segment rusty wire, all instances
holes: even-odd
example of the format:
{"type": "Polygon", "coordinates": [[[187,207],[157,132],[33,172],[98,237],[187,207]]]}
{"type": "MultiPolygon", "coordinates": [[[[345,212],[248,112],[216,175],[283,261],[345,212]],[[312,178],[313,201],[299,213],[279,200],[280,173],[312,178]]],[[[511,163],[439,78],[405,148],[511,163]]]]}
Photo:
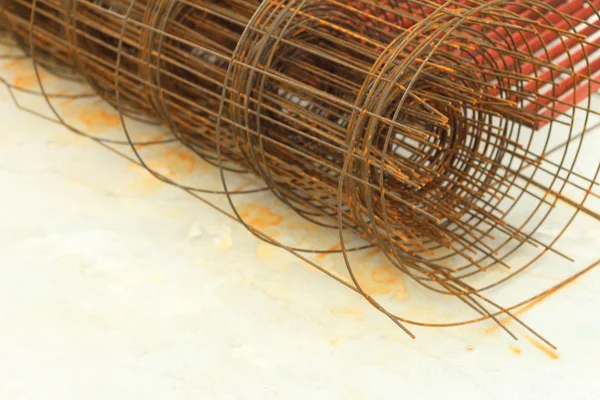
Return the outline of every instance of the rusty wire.
{"type": "MultiPolygon", "coordinates": [[[[5,0],[6,25],[34,63],[62,75],[80,76],[121,114],[127,141],[141,164],[167,183],[180,185],[149,166],[131,136],[126,117],[167,126],[176,139],[221,170],[222,191],[183,186],[189,192],[226,194],[233,217],[262,239],[299,255],[327,250],[308,250],[277,241],[245,220],[232,195],[264,190],[231,190],[230,177],[245,171],[259,177],[273,194],[302,217],[337,232],[351,287],[406,331],[405,324],[449,326],[496,318],[505,312],[527,328],[510,310],[492,301],[483,292],[511,280],[548,253],[571,260],[553,246],[580,212],[599,220],[599,214],[585,205],[587,198],[597,198],[597,175],[588,178],[573,170],[585,136],[577,133],[575,121],[584,121],[578,128],[585,132],[597,111],[591,109],[591,96],[599,87],[598,29],[600,0],[451,1],[225,0],[5,0]],[[420,323],[395,315],[361,287],[348,253],[363,247],[348,238],[354,234],[382,250],[393,265],[430,290],[459,299],[478,314],[478,318],[449,324],[420,323]],[[560,201],[569,204],[574,213],[553,240],[542,240],[537,233],[560,201]],[[513,269],[505,278],[479,287],[471,286],[469,279],[497,266],[513,269]],[[511,265],[511,255],[525,251],[533,254],[526,263],[511,265]],[[569,188],[582,192],[577,202],[563,194],[569,188]],[[557,139],[556,129],[568,132],[557,139]]],[[[63,119],[53,107],[58,121],[85,135],[63,119]]],[[[42,86],[41,93],[52,103],[42,86]]]]}

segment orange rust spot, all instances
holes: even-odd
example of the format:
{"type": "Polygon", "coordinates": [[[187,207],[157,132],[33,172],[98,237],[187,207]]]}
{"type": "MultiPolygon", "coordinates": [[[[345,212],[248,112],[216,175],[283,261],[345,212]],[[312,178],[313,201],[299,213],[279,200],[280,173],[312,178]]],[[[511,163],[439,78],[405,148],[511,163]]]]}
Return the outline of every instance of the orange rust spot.
{"type": "Polygon", "coordinates": [[[470,346],[472,345],[466,347],[466,349],[467,351],[471,352],[475,350],[474,346],[470,346]]]}
{"type": "Polygon", "coordinates": [[[381,249],[379,248],[373,248],[366,254],[365,258],[368,258],[373,257],[377,255],[381,254],[381,249]]]}
{"type": "MultiPolygon", "coordinates": [[[[230,193],[242,192],[243,191],[248,188],[251,184],[249,183],[245,183],[247,184],[243,184],[236,188],[230,191],[230,193]]],[[[221,196],[222,199],[226,199],[228,197],[225,194],[221,196]]]]}
{"type": "Polygon", "coordinates": [[[13,80],[13,85],[18,88],[26,89],[30,89],[37,86],[38,85],[38,81],[36,76],[34,75],[27,75],[23,76],[16,76],[13,80]]]}
{"type": "Polygon", "coordinates": [[[77,97],[72,97],[64,100],[60,103],[62,107],[63,106],[68,106],[70,105],[78,99],[77,97]]]}
{"type": "MultiPolygon", "coordinates": [[[[18,88],[25,89],[32,89],[39,86],[38,78],[36,74],[29,68],[24,68],[18,60],[16,62],[12,62],[4,65],[2,69],[13,69],[16,75],[13,79],[13,85],[18,88]]],[[[40,80],[47,83],[50,82],[58,80],[56,77],[49,78],[43,71],[39,71],[39,76],[40,80]]]]}
{"type": "MultiPolygon", "coordinates": [[[[131,163],[127,168],[137,172],[140,175],[129,185],[132,190],[144,194],[153,192],[165,186],[163,182],[157,179],[145,169],[135,163],[131,163]]],[[[150,169],[166,177],[173,178],[174,176],[171,170],[163,163],[159,161],[148,161],[146,164],[150,169]]]]}
{"type": "Polygon", "coordinates": [[[559,360],[560,356],[556,351],[546,346],[546,345],[539,341],[529,336],[525,336],[529,343],[530,343],[536,348],[541,351],[549,357],[554,360],[559,360]]]}
{"type": "Polygon", "coordinates": [[[240,186],[233,190],[234,193],[241,192],[248,188],[250,185],[250,183],[248,183],[240,186]]]}
{"type": "Polygon", "coordinates": [[[116,127],[121,125],[121,120],[117,115],[109,113],[105,111],[93,110],[87,110],[82,112],[79,117],[80,121],[86,125],[87,129],[102,127],[116,127]]]}
{"type": "MultiPolygon", "coordinates": [[[[337,251],[341,249],[341,245],[339,244],[335,244],[337,245],[332,246],[327,250],[329,251],[337,251]]],[[[328,257],[331,254],[325,253],[320,253],[316,258],[320,260],[322,260],[328,257]]]]}
{"type": "MultiPolygon", "coordinates": [[[[486,329],[485,332],[487,334],[491,334],[495,332],[500,329],[500,325],[494,322],[494,325],[486,329]]],[[[498,320],[500,324],[505,325],[509,323],[513,319],[510,317],[504,317],[506,318],[498,319],[498,320]]],[[[518,314],[514,313],[512,314],[516,315],[518,314]]]]}
{"type": "Polygon", "coordinates": [[[23,71],[25,70],[22,65],[23,60],[13,60],[13,61],[3,64],[1,68],[3,70],[15,69],[18,71],[23,71]]]}
{"type": "Polygon", "coordinates": [[[185,172],[189,173],[193,172],[195,167],[196,163],[195,159],[193,155],[188,153],[171,151],[166,154],[166,158],[172,163],[170,165],[175,169],[181,169],[185,172]]]}
{"type": "Polygon", "coordinates": [[[164,135],[160,135],[152,139],[148,140],[143,144],[141,144],[134,146],[138,149],[140,149],[159,142],[169,137],[168,136],[167,134],[166,134],[162,134],[164,135]]]}
{"type": "MultiPolygon", "coordinates": [[[[145,163],[149,168],[163,175],[168,176],[172,176],[171,172],[165,164],[159,161],[150,161],[145,163]]],[[[146,175],[152,176],[146,169],[139,165],[135,163],[128,164],[128,169],[137,171],[142,172],[146,175]]]]}
{"type": "Polygon", "coordinates": [[[517,346],[513,344],[512,343],[509,347],[509,350],[513,353],[518,355],[522,353],[522,349],[517,346]]]}
{"type": "Polygon", "coordinates": [[[283,218],[282,216],[274,212],[263,206],[252,204],[254,205],[248,205],[242,208],[240,215],[245,221],[247,224],[256,229],[262,230],[271,227],[277,226],[282,222],[283,218]]]}
{"type": "Polygon", "coordinates": [[[386,262],[376,267],[359,269],[355,274],[359,284],[365,292],[372,296],[378,296],[391,295],[394,300],[406,300],[408,296],[406,283],[404,274],[388,262],[386,262]]]}

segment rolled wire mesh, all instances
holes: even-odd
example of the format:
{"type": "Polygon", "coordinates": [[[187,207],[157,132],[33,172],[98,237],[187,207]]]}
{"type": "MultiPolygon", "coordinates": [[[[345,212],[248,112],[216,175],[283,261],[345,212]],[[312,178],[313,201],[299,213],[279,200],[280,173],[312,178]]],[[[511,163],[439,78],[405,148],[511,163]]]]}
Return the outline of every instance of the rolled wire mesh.
{"type": "MultiPolygon", "coordinates": [[[[246,171],[260,178],[277,198],[302,217],[338,233],[340,253],[349,277],[346,283],[403,328],[405,323],[435,325],[406,319],[389,311],[362,286],[351,257],[358,237],[381,250],[394,266],[431,291],[457,298],[479,315],[474,319],[441,325],[468,323],[511,312],[482,293],[519,275],[548,253],[571,259],[553,246],[580,211],[597,220],[598,214],[584,204],[596,195],[597,174],[588,178],[574,170],[586,130],[597,113],[591,107],[591,97],[598,87],[598,1],[339,1],[293,0],[263,1],[18,0],[5,2],[6,24],[36,64],[64,74],[76,72],[120,114],[126,136],[140,162],[156,176],[174,185],[179,183],[152,168],[132,140],[129,118],[166,125],[176,139],[219,169],[223,188],[213,192],[226,194],[235,218],[260,238],[301,255],[305,253],[292,243],[282,243],[251,223],[236,206],[242,190],[232,190],[232,178],[246,171]],[[552,215],[559,201],[571,206],[571,216],[563,220],[563,229],[548,240],[537,232],[552,215]],[[510,274],[476,287],[471,279],[497,266],[512,268],[510,274]],[[578,201],[562,194],[571,189],[579,190],[578,201]],[[516,266],[509,261],[516,254],[526,254],[516,266]]],[[[185,186],[197,192],[212,190],[185,186]]],[[[318,246],[307,252],[325,252],[318,246]]]]}

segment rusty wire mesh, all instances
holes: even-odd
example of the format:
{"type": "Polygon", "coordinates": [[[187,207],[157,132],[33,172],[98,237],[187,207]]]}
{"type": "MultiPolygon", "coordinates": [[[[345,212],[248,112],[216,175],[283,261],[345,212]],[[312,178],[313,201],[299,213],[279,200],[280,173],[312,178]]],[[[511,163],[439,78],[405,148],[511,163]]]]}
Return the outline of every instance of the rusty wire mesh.
{"type": "MultiPolygon", "coordinates": [[[[318,246],[307,249],[275,239],[252,224],[236,209],[238,195],[268,190],[298,215],[338,234],[340,259],[349,276],[344,282],[405,330],[405,325],[450,326],[494,318],[506,313],[529,329],[511,310],[537,297],[532,297],[512,307],[501,306],[483,293],[514,278],[548,254],[570,261],[572,257],[554,246],[580,212],[597,222],[600,216],[588,203],[597,198],[598,164],[588,176],[575,169],[587,133],[598,114],[591,102],[599,84],[598,55],[599,1],[475,1],[388,0],[376,1],[296,0],[5,0],[4,24],[35,65],[62,76],[83,78],[95,93],[112,105],[121,117],[126,140],[139,162],[158,178],[196,194],[225,194],[233,217],[260,238],[296,254],[322,270],[307,254],[329,251],[318,246]],[[370,246],[378,247],[394,266],[431,291],[458,299],[477,315],[464,321],[438,324],[407,319],[392,312],[363,288],[354,271],[351,252],[370,246]],[[134,120],[168,127],[174,138],[219,169],[222,187],[217,189],[182,184],[152,168],[131,132],[134,120]],[[538,231],[554,214],[558,203],[569,206],[570,214],[562,220],[562,229],[549,239],[538,231]],[[476,286],[471,279],[499,266],[511,270],[500,279],[476,286]],[[232,180],[249,172],[267,185],[233,190],[232,180]],[[514,254],[527,254],[515,265],[514,254]]],[[[41,91],[53,110],[53,118],[81,134],[87,134],[61,117],[40,79],[41,91]]]]}

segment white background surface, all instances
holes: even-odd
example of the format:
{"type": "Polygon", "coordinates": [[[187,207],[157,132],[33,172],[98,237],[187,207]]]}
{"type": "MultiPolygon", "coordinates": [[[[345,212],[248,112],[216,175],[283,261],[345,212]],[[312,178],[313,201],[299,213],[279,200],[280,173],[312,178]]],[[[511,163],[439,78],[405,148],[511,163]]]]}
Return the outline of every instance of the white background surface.
{"type": "MultiPolygon", "coordinates": [[[[164,185],[138,167],[86,139],[15,108],[4,88],[0,89],[0,399],[227,399],[234,398],[305,399],[472,398],[496,399],[600,398],[600,271],[594,271],[529,310],[523,317],[559,347],[558,353],[546,349],[513,324],[522,339],[516,342],[489,323],[450,329],[415,328],[416,341],[409,338],[356,295],[283,252],[264,245],[238,225],[178,189],[164,185]]],[[[599,257],[593,229],[584,230],[577,251],[592,259],[599,257]]],[[[107,118],[86,117],[90,127],[101,130],[107,118]]],[[[31,82],[31,69],[19,69],[21,82],[31,82]]]]}

